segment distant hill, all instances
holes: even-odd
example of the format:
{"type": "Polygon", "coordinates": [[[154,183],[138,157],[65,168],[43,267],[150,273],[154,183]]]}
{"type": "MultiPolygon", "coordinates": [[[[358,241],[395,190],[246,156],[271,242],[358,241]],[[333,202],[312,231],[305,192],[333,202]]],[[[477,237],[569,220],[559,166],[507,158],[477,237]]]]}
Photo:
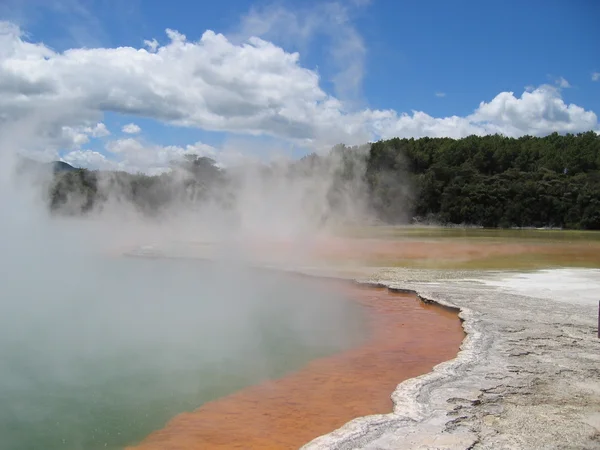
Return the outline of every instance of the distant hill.
{"type": "Polygon", "coordinates": [[[53,165],[52,166],[55,173],[64,172],[68,172],[78,170],[78,169],[65,162],[61,161],[55,161],[49,164],[53,165]]]}
{"type": "Polygon", "coordinates": [[[42,162],[31,159],[26,157],[21,156],[18,157],[16,167],[18,171],[43,170],[49,167],[53,170],[51,171],[55,173],[69,172],[78,170],[79,169],[67,163],[62,161],[54,161],[47,163],[42,162]]]}

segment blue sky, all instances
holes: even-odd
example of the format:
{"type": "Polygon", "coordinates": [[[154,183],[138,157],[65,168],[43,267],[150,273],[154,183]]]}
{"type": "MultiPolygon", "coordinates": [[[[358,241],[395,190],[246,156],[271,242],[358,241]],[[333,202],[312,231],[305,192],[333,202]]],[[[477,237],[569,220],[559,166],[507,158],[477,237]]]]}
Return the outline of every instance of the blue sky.
{"type": "MultiPolygon", "coordinates": [[[[0,9],[0,19],[17,24],[25,34],[22,39],[43,44],[59,54],[71,48],[144,48],[144,40],[157,39],[161,46],[170,44],[164,29],[169,28],[186,35],[188,41],[197,42],[207,29],[224,34],[232,44],[241,45],[253,33],[288,52],[300,52],[298,65],[319,75],[318,86],[327,94],[341,101],[344,114],[370,110],[392,111],[398,115],[420,111],[434,118],[468,117],[484,102],[488,103],[501,93],[513,92],[518,100],[526,89],[533,90],[545,85],[555,88],[557,92],[541,100],[553,103],[558,97],[566,109],[571,102],[589,113],[600,111],[600,82],[594,74],[600,72],[600,28],[596,23],[600,15],[600,3],[592,0],[462,1],[430,1],[355,0],[339,1],[269,2],[241,0],[223,0],[216,2],[137,0],[126,2],[115,0],[9,0],[0,9]]],[[[121,126],[131,122],[138,124],[144,132],[136,137],[147,144],[184,146],[199,141],[220,148],[241,131],[198,125],[182,127],[146,114],[129,114],[125,109],[105,108],[101,118],[111,132],[111,136],[91,140],[85,148],[104,153],[107,140],[118,138],[121,126]]],[[[488,113],[482,120],[496,122],[499,130],[527,130],[522,123],[530,114],[516,103],[514,111],[488,113]],[[524,113],[516,128],[504,122],[515,111],[524,113]]],[[[257,129],[256,133],[240,132],[257,145],[286,145],[303,148],[308,145],[284,134],[257,129]]],[[[582,126],[550,125],[532,134],[556,131],[563,132],[598,126],[588,115],[582,126]]],[[[411,125],[410,136],[444,134],[434,126],[411,125]]],[[[374,139],[403,133],[402,123],[398,123],[374,139]]],[[[380,129],[381,125],[368,122],[367,129],[380,129]]],[[[543,114],[554,106],[541,108],[543,114]]],[[[507,131],[515,136],[519,131],[507,131]]]]}

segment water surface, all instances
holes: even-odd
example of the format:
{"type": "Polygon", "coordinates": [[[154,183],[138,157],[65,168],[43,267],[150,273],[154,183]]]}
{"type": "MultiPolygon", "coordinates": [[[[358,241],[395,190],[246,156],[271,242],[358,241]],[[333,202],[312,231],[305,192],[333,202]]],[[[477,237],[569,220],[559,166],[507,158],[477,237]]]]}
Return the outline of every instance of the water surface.
{"type": "Polygon", "coordinates": [[[356,345],[365,337],[362,311],[358,305],[331,291],[297,278],[252,270],[238,266],[172,260],[131,258],[81,258],[64,264],[60,272],[44,273],[37,261],[21,261],[16,264],[31,264],[29,277],[14,276],[19,270],[1,275],[3,295],[0,301],[0,433],[3,449],[77,449],[116,448],[135,443],[180,412],[192,410],[207,402],[263,380],[281,377],[318,357],[332,354],[356,345]]]}

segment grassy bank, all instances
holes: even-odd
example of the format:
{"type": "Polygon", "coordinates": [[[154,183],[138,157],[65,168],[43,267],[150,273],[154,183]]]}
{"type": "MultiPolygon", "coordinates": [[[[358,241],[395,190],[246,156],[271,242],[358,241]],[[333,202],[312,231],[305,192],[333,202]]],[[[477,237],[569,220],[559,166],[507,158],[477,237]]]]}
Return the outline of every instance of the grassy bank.
{"type": "MultiPolygon", "coordinates": [[[[346,264],[361,264],[374,267],[402,267],[431,269],[484,270],[529,270],[559,267],[575,267],[600,268],[600,232],[588,231],[537,229],[512,229],[508,230],[477,228],[410,227],[375,226],[377,227],[357,227],[341,230],[340,235],[354,242],[362,242],[361,251],[352,252],[351,243],[344,255],[346,264]]],[[[331,260],[340,260],[336,255],[330,255],[331,260]]]]}

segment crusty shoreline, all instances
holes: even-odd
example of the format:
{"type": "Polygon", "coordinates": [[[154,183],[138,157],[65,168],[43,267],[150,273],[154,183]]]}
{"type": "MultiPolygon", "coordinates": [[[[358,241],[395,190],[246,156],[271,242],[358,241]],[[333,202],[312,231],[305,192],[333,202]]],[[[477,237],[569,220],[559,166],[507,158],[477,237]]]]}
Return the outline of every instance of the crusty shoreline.
{"type": "Polygon", "coordinates": [[[415,292],[421,299],[460,310],[466,337],[456,358],[438,365],[429,373],[400,383],[392,395],[395,410],[389,414],[357,418],[341,428],[308,443],[302,449],[383,449],[390,448],[449,449],[550,448],[595,449],[600,447],[600,342],[595,335],[596,310],[590,305],[578,305],[510,294],[472,281],[447,279],[441,282],[430,277],[431,273],[398,269],[387,269],[362,282],[384,285],[391,289],[415,292]]]}
{"type": "Polygon", "coordinates": [[[461,345],[460,350],[454,359],[438,364],[431,372],[402,382],[391,395],[394,406],[393,412],[389,414],[369,416],[355,419],[333,432],[315,439],[301,448],[309,450],[324,449],[364,448],[373,437],[384,434],[386,429],[408,427],[424,421],[428,415],[431,404],[426,397],[429,386],[441,383],[447,378],[455,376],[462,368],[473,362],[476,352],[482,350],[484,341],[482,332],[478,328],[479,321],[475,318],[472,311],[467,308],[460,308],[446,300],[428,298],[417,290],[400,286],[392,283],[356,280],[357,282],[372,287],[384,287],[393,292],[408,293],[414,294],[422,301],[436,304],[457,311],[466,335],[461,345]]]}

